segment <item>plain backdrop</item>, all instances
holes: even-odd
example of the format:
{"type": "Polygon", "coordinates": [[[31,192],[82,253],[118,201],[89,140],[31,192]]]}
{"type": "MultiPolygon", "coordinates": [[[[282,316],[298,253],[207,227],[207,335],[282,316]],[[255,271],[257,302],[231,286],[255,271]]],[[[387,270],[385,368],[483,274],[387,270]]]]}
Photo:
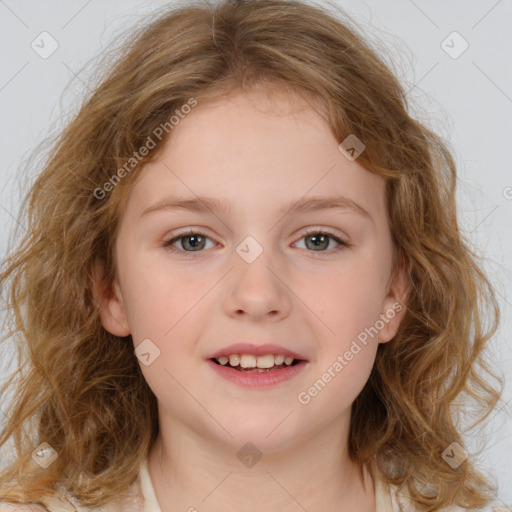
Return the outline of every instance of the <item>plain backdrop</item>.
{"type": "MultiPolygon", "coordinates": [[[[512,0],[449,1],[399,0],[384,2],[376,0],[341,0],[334,3],[318,2],[335,13],[335,5],[344,9],[370,39],[386,48],[386,58],[407,88],[413,114],[448,140],[459,170],[458,194],[459,214],[464,233],[486,259],[486,269],[497,290],[502,312],[502,324],[490,347],[495,369],[505,380],[502,402],[492,415],[486,435],[467,441],[476,448],[487,447],[478,459],[480,465],[499,485],[499,498],[502,504],[512,505],[512,472],[509,464],[512,454],[511,320],[512,296],[510,292],[512,260],[511,224],[512,220],[512,177],[510,159],[512,128],[512,0]]],[[[43,139],[63,126],[76,109],[90,77],[84,66],[90,59],[105,51],[114,37],[141,21],[142,16],[167,3],[160,1],[111,0],[107,2],[96,0],[0,0],[0,180],[0,220],[1,224],[0,247],[3,260],[16,223],[21,196],[27,185],[27,176],[35,176],[38,168],[25,171],[24,160],[43,139]]],[[[4,375],[11,363],[9,352],[1,352],[4,375]]],[[[0,396],[0,422],[4,413],[0,396]]]]}

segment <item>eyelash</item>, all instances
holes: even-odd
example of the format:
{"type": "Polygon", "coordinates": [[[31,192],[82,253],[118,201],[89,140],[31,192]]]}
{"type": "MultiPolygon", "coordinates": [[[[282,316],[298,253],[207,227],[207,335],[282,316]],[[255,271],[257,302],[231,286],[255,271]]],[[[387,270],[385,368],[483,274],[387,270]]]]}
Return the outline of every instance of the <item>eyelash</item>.
{"type": "MultiPolygon", "coordinates": [[[[171,252],[185,254],[195,257],[200,255],[205,252],[205,250],[195,251],[187,251],[179,249],[171,245],[183,238],[195,235],[198,235],[204,238],[211,240],[206,234],[200,231],[195,231],[191,230],[180,234],[164,242],[163,246],[171,252]]],[[[321,254],[324,253],[337,253],[351,246],[352,245],[329,232],[316,229],[313,229],[303,232],[299,240],[311,235],[326,235],[340,245],[333,249],[322,251],[314,251],[305,249],[314,254],[317,253],[321,254]]]]}

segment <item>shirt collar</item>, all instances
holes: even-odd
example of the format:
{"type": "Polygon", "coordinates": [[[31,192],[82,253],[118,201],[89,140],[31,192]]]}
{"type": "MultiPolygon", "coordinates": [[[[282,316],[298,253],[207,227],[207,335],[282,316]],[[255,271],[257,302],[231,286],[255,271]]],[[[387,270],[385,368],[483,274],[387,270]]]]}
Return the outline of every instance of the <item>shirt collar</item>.
{"type": "Polygon", "coordinates": [[[140,469],[140,482],[141,490],[144,500],[144,505],[143,512],[161,512],[151,480],[148,468],[147,459],[145,459],[140,469]]]}

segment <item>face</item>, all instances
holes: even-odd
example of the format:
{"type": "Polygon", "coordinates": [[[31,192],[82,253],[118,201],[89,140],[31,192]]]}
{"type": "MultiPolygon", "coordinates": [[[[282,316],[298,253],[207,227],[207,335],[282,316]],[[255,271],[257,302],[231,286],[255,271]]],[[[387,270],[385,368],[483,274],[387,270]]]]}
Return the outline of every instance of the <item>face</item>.
{"type": "MultiPolygon", "coordinates": [[[[404,300],[405,280],[401,273],[392,281],[392,243],[386,215],[384,180],[343,155],[323,116],[298,97],[277,95],[271,98],[255,92],[236,94],[224,100],[196,106],[173,130],[157,161],[144,165],[124,210],[116,243],[117,278],[108,297],[103,298],[101,316],[106,329],[119,336],[131,334],[145,379],[158,399],[160,420],[238,447],[249,440],[265,451],[284,449],[322,431],[330,424],[345,429],[349,423],[351,405],[369,377],[379,343],[385,343],[394,337],[403,313],[396,302],[404,300]],[[294,354],[297,365],[262,372],[228,368],[210,360],[221,353],[242,356],[245,365],[253,365],[257,356],[294,354]],[[249,346],[228,348],[239,343],[249,346]]],[[[272,359],[262,357],[258,365],[272,364],[272,359]]]]}

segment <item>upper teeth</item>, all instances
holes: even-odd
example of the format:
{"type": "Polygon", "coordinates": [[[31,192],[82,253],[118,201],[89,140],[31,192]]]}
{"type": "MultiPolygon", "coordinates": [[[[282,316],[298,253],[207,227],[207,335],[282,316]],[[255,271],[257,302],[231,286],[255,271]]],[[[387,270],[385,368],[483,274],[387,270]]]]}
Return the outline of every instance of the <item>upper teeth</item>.
{"type": "Polygon", "coordinates": [[[238,355],[240,354],[233,354],[228,357],[226,356],[222,356],[216,359],[221,365],[225,365],[229,362],[230,365],[234,367],[239,365],[243,368],[271,368],[275,365],[280,365],[282,364],[291,365],[294,360],[294,357],[287,357],[283,355],[272,355],[270,354],[261,356],[257,356],[246,354],[238,355]]]}

